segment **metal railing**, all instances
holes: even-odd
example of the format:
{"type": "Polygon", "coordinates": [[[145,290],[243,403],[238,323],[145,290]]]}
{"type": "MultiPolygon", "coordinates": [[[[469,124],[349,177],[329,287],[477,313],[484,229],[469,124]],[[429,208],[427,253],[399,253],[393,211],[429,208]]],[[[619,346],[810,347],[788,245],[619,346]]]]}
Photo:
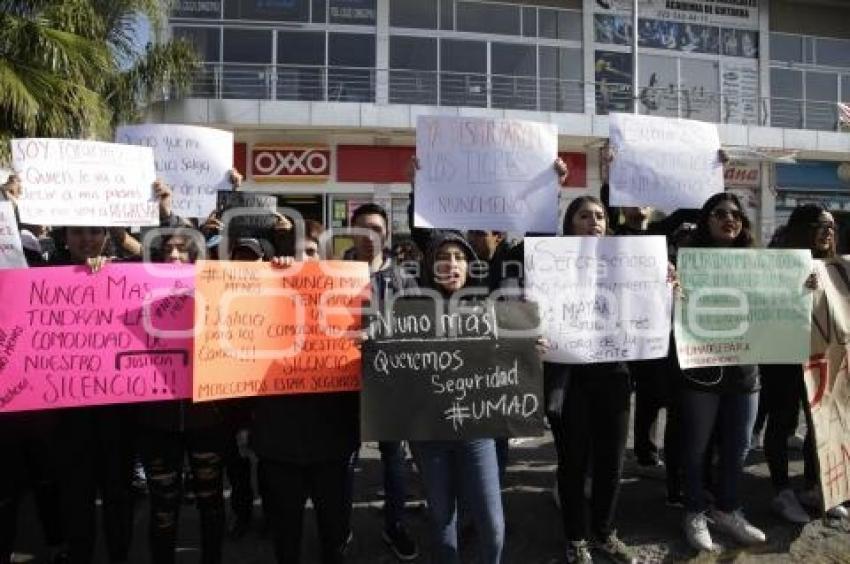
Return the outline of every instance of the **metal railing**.
{"type": "MultiPolygon", "coordinates": [[[[375,103],[379,84],[386,85],[386,101],[392,104],[452,106],[574,113],[595,112],[598,116],[614,112],[632,112],[634,102],[631,84],[606,82],[592,84],[595,100],[593,108],[585,108],[585,82],[528,76],[489,75],[470,73],[322,66],[233,64],[206,64],[194,76],[189,96],[202,98],[301,101],[356,102],[375,103]]],[[[836,103],[783,98],[761,98],[740,93],[717,93],[698,88],[640,88],[637,98],[640,113],[721,123],[835,131],[839,128],[836,103]]]]}

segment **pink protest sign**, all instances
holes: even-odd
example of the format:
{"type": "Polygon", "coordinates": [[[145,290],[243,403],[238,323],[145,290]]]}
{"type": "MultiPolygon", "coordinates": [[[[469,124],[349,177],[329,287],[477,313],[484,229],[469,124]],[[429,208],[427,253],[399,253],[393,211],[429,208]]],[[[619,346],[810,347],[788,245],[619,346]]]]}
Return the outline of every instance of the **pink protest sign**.
{"type": "Polygon", "coordinates": [[[86,267],[64,267],[0,271],[0,405],[0,412],[18,411],[164,400],[191,397],[194,267],[190,265],[109,264],[95,274],[86,267]]]}

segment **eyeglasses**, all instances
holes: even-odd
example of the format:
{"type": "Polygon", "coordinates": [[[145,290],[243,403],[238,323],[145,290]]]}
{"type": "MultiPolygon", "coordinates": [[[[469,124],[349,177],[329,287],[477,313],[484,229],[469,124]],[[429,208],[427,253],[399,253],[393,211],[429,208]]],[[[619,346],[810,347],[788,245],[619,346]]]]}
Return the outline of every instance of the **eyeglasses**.
{"type": "Polygon", "coordinates": [[[718,220],[722,221],[728,219],[738,222],[742,221],[743,215],[739,210],[735,210],[719,208],[712,211],[711,216],[718,220]]]}

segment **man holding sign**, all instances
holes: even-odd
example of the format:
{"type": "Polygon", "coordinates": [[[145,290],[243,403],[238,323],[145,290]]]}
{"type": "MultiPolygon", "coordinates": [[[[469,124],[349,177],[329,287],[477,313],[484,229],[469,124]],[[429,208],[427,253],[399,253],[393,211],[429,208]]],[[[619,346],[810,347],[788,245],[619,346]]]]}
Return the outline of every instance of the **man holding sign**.
{"type": "Polygon", "coordinates": [[[559,187],[552,172],[552,162],[557,156],[557,127],[551,124],[484,118],[458,118],[438,116],[421,116],[416,123],[417,156],[420,169],[417,175],[417,191],[414,212],[414,226],[429,228],[472,229],[524,232],[555,232],[557,227],[559,187]]]}
{"type": "Polygon", "coordinates": [[[667,212],[681,208],[686,209],[700,208],[703,202],[714,193],[723,190],[723,168],[718,155],[720,143],[716,126],[705,122],[625,114],[611,114],[609,118],[611,147],[614,155],[610,170],[610,206],[651,206],[667,212]]]}

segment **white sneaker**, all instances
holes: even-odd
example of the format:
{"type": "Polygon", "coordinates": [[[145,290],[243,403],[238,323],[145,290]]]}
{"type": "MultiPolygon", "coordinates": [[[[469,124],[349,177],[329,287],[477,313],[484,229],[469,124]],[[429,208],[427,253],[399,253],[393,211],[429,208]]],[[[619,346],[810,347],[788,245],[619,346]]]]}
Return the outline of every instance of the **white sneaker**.
{"type": "Polygon", "coordinates": [[[773,500],[771,504],[772,510],[789,522],[797,524],[805,524],[809,522],[810,518],[808,514],[797,499],[793,491],[789,488],[781,491],[773,500]]]}
{"type": "Polygon", "coordinates": [[[688,512],[685,516],[683,524],[683,528],[688,542],[693,548],[699,551],[707,551],[709,552],[713,550],[713,542],[707,524],[707,519],[704,512],[688,512]]]}
{"type": "Polygon", "coordinates": [[[838,505],[826,511],[826,515],[830,518],[835,519],[843,519],[847,518],[850,514],[847,508],[842,505],[838,505]]]}
{"type": "Polygon", "coordinates": [[[712,522],[717,529],[731,536],[740,543],[746,545],[757,544],[766,542],[766,536],[762,531],[751,524],[747,521],[740,510],[729,512],[725,512],[717,510],[713,510],[710,517],[712,522]]]}

